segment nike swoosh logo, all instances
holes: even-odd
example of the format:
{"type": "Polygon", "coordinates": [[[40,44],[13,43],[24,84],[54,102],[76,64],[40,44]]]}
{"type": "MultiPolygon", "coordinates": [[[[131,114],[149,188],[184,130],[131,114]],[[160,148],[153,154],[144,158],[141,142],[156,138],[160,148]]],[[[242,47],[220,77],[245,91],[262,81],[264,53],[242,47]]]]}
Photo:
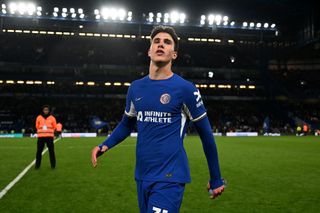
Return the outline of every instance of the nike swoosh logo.
{"type": "Polygon", "coordinates": [[[141,97],[139,98],[135,98],[135,101],[139,101],[143,98],[141,97]]]}

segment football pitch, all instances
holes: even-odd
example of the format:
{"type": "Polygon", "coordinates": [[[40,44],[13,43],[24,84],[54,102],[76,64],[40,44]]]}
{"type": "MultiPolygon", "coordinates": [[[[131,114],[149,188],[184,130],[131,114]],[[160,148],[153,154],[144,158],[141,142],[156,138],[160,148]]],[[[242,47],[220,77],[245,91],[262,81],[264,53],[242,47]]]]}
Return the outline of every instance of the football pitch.
{"type": "MultiPolygon", "coordinates": [[[[206,191],[206,186],[208,179],[208,172],[207,165],[200,140],[197,136],[188,136],[185,140],[185,147],[189,158],[192,180],[192,184],[187,184],[180,212],[212,212],[216,213],[243,212],[273,212],[320,212],[320,137],[309,136],[305,137],[292,137],[288,136],[274,137],[216,137],[222,175],[228,182],[228,186],[222,196],[214,200],[210,200],[206,191]]],[[[134,177],[135,155],[135,138],[129,138],[103,156],[99,158],[98,167],[94,169],[91,165],[90,158],[92,148],[105,138],[63,138],[55,144],[57,163],[57,169],[51,170],[47,152],[44,156],[41,167],[38,171],[32,167],[26,174],[0,201],[0,212],[116,212],[139,212],[137,203],[136,188],[134,177]]],[[[0,138],[0,190],[7,186],[22,170],[34,160],[36,149],[36,138],[10,139],[0,138]]]]}

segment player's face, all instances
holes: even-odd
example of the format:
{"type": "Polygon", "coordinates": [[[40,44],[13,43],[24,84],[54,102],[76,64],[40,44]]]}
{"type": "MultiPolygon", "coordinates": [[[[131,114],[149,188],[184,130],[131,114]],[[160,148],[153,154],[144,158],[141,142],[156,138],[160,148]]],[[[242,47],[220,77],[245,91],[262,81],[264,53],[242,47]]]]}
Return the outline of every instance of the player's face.
{"type": "Polygon", "coordinates": [[[49,109],[46,107],[44,109],[43,107],[43,112],[46,116],[49,112],[49,109]]]}
{"type": "Polygon", "coordinates": [[[167,63],[177,58],[177,53],[174,49],[174,41],[170,34],[164,32],[160,32],[152,39],[150,47],[148,53],[148,55],[153,62],[160,63],[167,63]]]}

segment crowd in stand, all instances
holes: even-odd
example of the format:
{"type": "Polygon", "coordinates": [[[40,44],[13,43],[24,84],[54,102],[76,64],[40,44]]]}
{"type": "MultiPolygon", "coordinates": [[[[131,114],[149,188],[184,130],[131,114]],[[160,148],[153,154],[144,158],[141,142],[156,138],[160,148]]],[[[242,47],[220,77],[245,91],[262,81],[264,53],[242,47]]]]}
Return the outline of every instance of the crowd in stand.
{"type": "MultiPolygon", "coordinates": [[[[121,70],[120,66],[131,67],[148,66],[147,51],[149,44],[147,39],[136,39],[63,37],[35,35],[1,34],[0,45],[0,80],[7,78],[18,78],[31,80],[35,78],[55,80],[55,85],[0,84],[0,132],[18,132],[33,133],[35,118],[40,111],[42,105],[47,104],[51,105],[57,120],[63,123],[65,131],[74,132],[87,132],[98,131],[89,125],[92,117],[96,116],[110,125],[102,131],[111,131],[119,121],[123,113],[126,91],[128,87],[104,87],[104,82],[119,79],[130,82],[147,74],[146,70],[122,74],[118,73],[116,68],[110,76],[111,69],[104,68],[111,65],[121,70]],[[79,79],[87,81],[96,79],[101,82],[91,87],[86,85],[80,86],[74,83],[79,79]]],[[[285,70],[271,71],[262,65],[258,46],[247,47],[234,44],[224,44],[196,43],[188,42],[182,39],[178,60],[174,62],[174,68],[194,67],[195,71],[189,72],[178,71],[184,78],[199,81],[194,83],[198,84],[219,81],[229,84],[245,81],[249,84],[253,80],[257,87],[253,90],[243,90],[233,85],[232,89],[200,88],[214,132],[246,131],[263,133],[263,123],[266,118],[270,118],[270,132],[279,132],[283,134],[291,134],[295,132],[297,120],[305,121],[315,128],[319,128],[320,109],[314,100],[320,99],[320,92],[318,84],[319,76],[317,72],[312,70],[307,73],[300,70],[292,71],[285,70]],[[279,101],[275,97],[280,94],[286,96],[288,100],[279,101]],[[207,72],[210,68],[223,71],[214,71],[210,79],[207,72]],[[310,103],[303,99],[313,99],[310,103]],[[205,68],[204,72],[195,69],[205,68]]],[[[265,53],[270,54],[267,59],[272,59],[272,51],[268,48],[265,53]]],[[[192,125],[189,131],[193,131],[192,125]]]]}

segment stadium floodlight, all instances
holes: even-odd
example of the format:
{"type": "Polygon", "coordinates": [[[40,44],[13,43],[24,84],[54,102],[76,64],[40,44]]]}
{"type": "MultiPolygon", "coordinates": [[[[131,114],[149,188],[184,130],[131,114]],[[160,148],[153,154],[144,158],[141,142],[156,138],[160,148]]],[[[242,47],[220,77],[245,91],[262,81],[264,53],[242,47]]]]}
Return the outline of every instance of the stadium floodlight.
{"type": "Polygon", "coordinates": [[[54,12],[57,13],[59,12],[59,8],[58,7],[54,7],[54,12]]]}
{"type": "Polygon", "coordinates": [[[161,18],[157,17],[156,20],[157,23],[160,23],[161,22],[161,18]]]}
{"type": "Polygon", "coordinates": [[[155,15],[151,12],[149,12],[149,18],[153,18],[154,16],[155,15]]]}
{"type": "Polygon", "coordinates": [[[9,10],[11,14],[15,14],[15,13],[18,8],[17,4],[14,2],[13,2],[9,4],[9,10]]]}
{"type": "Polygon", "coordinates": [[[215,15],[211,14],[208,16],[209,25],[213,25],[215,19],[215,15]]]}
{"type": "Polygon", "coordinates": [[[70,8],[70,13],[75,13],[75,8],[70,8]]]}
{"type": "Polygon", "coordinates": [[[2,4],[2,9],[6,9],[6,4],[2,4]]]}
{"type": "Polygon", "coordinates": [[[76,18],[76,13],[72,13],[71,16],[72,18],[76,18]]]}
{"type": "Polygon", "coordinates": [[[37,16],[41,16],[42,14],[42,12],[41,11],[37,11],[37,16]]]}
{"type": "Polygon", "coordinates": [[[65,13],[69,12],[68,11],[67,8],[62,8],[62,12],[65,13]]]}
{"type": "Polygon", "coordinates": [[[2,13],[5,14],[8,12],[4,9],[2,9],[2,13]]]}
{"type": "Polygon", "coordinates": [[[95,16],[95,19],[98,20],[102,17],[98,14],[98,15],[95,16]]]}
{"type": "Polygon", "coordinates": [[[233,20],[230,24],[230,26],[234,26],[235,24],[235,22],[233,20]]]}
{"type": "Polygon", "coordinates": [[[172,11],[170,14],[170,19],[171,23],[176,23],[179,19],[179,13],[176,11],[172,11]]]}
{"type": "Polygon", "coordinates": [[[30,14],[30,16],[34,14],[35,13],[37,9],[35,5],[35,4],[30,3],[27,5],[27,9],[26,10],[28,11],[26,11],[29,16],[30,14]]]}
{"type": "Polygon", "coordinates": [[[223,19],[224,22],[228,22],[229,18],[228,16],[224,16],[223,19]]]}
{"type": "Polygon", "coordinates": [[[181,13],[179,17],[180,21],[180,24],[184,24],[186,19],[186,17],[185,13],[181,13]]]}
{"type": "Polygon", "coordinates": [[[83,9],[82,8],[78,8],[78,12],[79,14],[83,14],[83,9]]]}
{"type": "Polygon", "coordinates": [[[208,77],[211,78],[215,77],[214,76],[214,72],[210,71],[208,73],[208,77]]]}
{"type": "Polygon", "coordinates": [[[85,15],[83,13],[78,16],[82,19],[84,19],[85,15]]]}
{"type": "Polygon", "coordinates": [[[125,19],[126,15],[126,11],[123,9],[119,9],[118,12],[119,19],[122,21],[125,19]]]}
{"type": "Polygon", "coordinates": [[[59,17],[58,16],[57,12],[53,12],[53,16],[55,17],[59,17]]]}
{"type": "Polygon", "coordinates": [[[165,19],[169,19],[170,16],[169,13],[165,13],[164,16],[165,19]]]}
{"type": "Polygon", "coordinates": [[[216,23],[221,22],[222,18],[222,16],[220,15],[216,15],[215,18],[216,23]]]}
{"type": "Polygon", "coordinates": [[[273,29],[277,26],[273,23],[273,25],[272,23],[270,27],[273,29]]]}
{"type": "Polygon", "coordinates": [[[254,22],[250,22],[249,26],[251,27],[249,28],[253,28],[255,25],[255,23],[254,22]]]}
{"type": "Polygon", "coordinates": [[[223,23],[224,26],[227,26],[228,24],[227,20],[226,22],[225,20],[223,23]]]}
{"type": "Polygon", "coordinates": [[[157,18],[162,18],[162,13],[158,12],[157,14],[157,18]]]}
{"type": "Polygon", "coordinates": [[[261,23],[257,23],[256,26],[257,28],[261,28],[262,24],[261,23]]]}
{"type": "Polygon", "coordinates": [[[132,11],[128,11],[127,16],[127,21],[130,21],[128,22],[132,21],[132,14],[133,16],[132,11]]]}
{"type": "Polygon", "coordinates": [[[99,15],[100,13],[101,12],[97,9],[94,10],[94,15],[99,15]]]}
{"type": "Polygon", "coordinates": [[[269,24],[268,23],[264,23],[264,28],[268,28],[269,26],[269,24]]]}
{"type": "Polygon", "coordinates": [[[243,22],[242,26],[245,27],[249,26],[248,25],[248,23],[247,22],[243,22]]]}
{"type": "Polygon", "coordinates": [[[111,8],[110,11],[110,15],[112,20],[116,20],[117,18],[117,10],[115,8],[111,8]]]}
{"type": "Polygon", "coordinates": [[[62,17],[65,18],[67,17],[67,14],[66,13],[62,13],[62,17]]]}
{"type": "Polygon", "coordinates": [[[152,17],[149,17],[148,22],[152,23],[154,20],[152,17]]]}

